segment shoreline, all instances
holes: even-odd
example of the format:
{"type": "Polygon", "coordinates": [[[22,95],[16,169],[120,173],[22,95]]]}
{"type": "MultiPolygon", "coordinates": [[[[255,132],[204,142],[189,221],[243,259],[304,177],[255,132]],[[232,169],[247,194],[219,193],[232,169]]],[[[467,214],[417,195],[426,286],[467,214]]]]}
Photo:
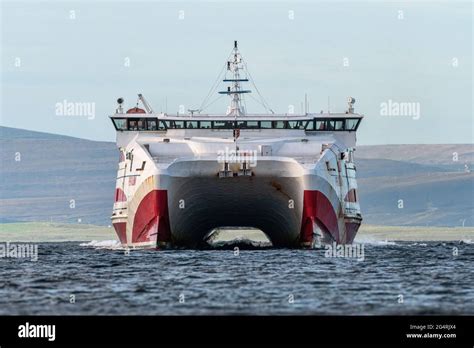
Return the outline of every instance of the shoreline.
{"type": "MultiPolygon", "coordinates": [[[[118,240],[113,227],[82,224],[53,223],[47,222],[22,222],[18,223],[0,223],[0,242],[80,242],[112,240],[118,240]]],[[[441,227],[419,226],[395,226],[373,225],[363,224],[360,229],[356,237],[355,241],[361,243],[368,241],[449,241],[474,240],[474,227],[441,227]]],[[[245,238],[251,237],[252,240],[265,240],[264,235],[258,231],[246,231],[242,230],[241,235],[245,238]]],[[[234,239],[228,232],[216,240],[225,240],[234,239]]]]}

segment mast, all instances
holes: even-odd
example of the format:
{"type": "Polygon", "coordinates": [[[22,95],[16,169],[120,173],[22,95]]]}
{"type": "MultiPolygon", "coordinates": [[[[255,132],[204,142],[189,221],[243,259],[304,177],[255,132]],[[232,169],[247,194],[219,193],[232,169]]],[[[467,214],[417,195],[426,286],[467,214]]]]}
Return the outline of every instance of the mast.
{"type": "Polygon", "coordinates": [[[232,74],[232,78],[228,79],[224,78],[223,82],[229,82],[232,84],[228,86],[226,91],[219,91],[219,94],[226,94],[231,97],[231,101],[229,109],[226,115],[236,117],[241,115],[245,115],[245,111],[241,104],[241,95],[247,93],[251,93],[251,90],[242,90],[240,84],[242,82],[248,82],[248,78],[241,78],[240,74],[240,70],[243,70],[243,61],[240,53],[238,49],[237,41],[234,41],[234,48],[231,54],[230,58],[227,62],[227,70],[232,74]]]}

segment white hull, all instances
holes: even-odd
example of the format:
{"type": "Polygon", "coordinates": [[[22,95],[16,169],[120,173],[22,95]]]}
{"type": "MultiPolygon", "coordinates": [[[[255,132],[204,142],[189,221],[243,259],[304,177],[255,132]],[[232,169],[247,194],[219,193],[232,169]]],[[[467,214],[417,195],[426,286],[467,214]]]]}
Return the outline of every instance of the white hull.
{"type": "MultiPolygon", "coordinates": [[[[177,157],[162,154],[160,157],[156,151],[162,152],[163,137],[136,139],[128,145],[127,151],[134,153],[133,161],[127,160],[121,162],[116,188],[125,190],[126,202],[115,202],[113,223],[126,223],[125,236],[120,237],[123,243],[129,246],[156,246],[158,241],[178,246],[199,247],[213,229],[221,227],[254,227],[265,233],[275,247],[290,247],[311,246],[317,242],[352,242],[360,220],[358,203],[346,201],[347,192],[356,188],[354,164],[346,161],[337,161],[340,146],[334,145],[324,145],[313,138],[302,144],[301,139],[266,140],[265,144],[277,149],[305,146],[313,152],[312,156],[305,150],[306,155],[298,161],[293,157],[271,156],[257,156],[255,166],[249,166],[245,176],[240,163],[229,163],[227,175],[223,175],[223,164],[218,161],[217,155],[208,154],[177,157]],[[305,204],[319,204],[316,213],[307,213],[311,223],[311,236],[308,235],[304,211],[305,204]],[[139,171],[126,169],[147,162],[144,170],[139,171]],[[138,223],[143,231],[133,231],[138,223]],[[331,172],[327,168],[336,168],[337,173],[331,172]],[[134,178],[134,184],[130,186],[130,177],[134,178]],[[317,202],[322,196],[327,202],[317,202]],[[161,145],[154,147],[152,140],[161,145]]],[[[214,150],[234,145],[227,142],[213,142],[211,147],[206,140],[205,145],[214,150]]],[[[200,139],[192,139],[184,143],[187,149],[194,148],[200,143],[200,139]]],[[[253,146],[241,140],[240,146],[251,150],[253,146]]]]}

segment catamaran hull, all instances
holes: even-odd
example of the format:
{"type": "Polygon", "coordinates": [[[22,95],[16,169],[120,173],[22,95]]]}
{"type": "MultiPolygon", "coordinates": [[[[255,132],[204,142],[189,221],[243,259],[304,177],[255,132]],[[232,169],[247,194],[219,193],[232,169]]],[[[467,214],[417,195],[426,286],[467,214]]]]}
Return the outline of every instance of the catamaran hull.
{"type": "Polygon", "coordinates": [[[136,189],[128,204],[127,216],[118,213],[114,219],[114,226],[123,245],[133,247],[178,246],[196,248],[204,244],[211,231],[221,227],[248,227],[260,229],[268,238],[274,247],[286,247],[290,248],[311,247],[326,243],[352,243],[360,223],[360,217],[345,214],[345,196],[327,180],[325,172],[318,173],[318,166],[308,171],[293,159],[273,158],[259,160],[258,165],[244,173],[239,164],[230,167],[228,174],[222,173],[222,165],[213,160],[178,160],[144,180],[136,189]]]}

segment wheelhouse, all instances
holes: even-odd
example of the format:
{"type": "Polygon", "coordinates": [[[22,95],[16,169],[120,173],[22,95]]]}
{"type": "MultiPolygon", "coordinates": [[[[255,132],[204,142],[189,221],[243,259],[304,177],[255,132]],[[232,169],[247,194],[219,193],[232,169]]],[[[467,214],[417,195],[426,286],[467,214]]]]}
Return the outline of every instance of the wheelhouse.
{"type": "Polygon", "coordinates": [[[160,119],[152,117],[111,117],[114,126],[117,131],[165,131],[168,129],[197,129],[220,130],[231,130],[235,129],[250,130],[279,129],[283,129],[304,130],[309,132],[328,131],[334,132],[335,131],[357,131],[362,118],[361,116],[352,115],[347,117],[318,117],[301,119],[281,120],[264,119],[260,120],[254,119],[220,120],[202,119],[204,120],[190,119],[160,119]]]}

